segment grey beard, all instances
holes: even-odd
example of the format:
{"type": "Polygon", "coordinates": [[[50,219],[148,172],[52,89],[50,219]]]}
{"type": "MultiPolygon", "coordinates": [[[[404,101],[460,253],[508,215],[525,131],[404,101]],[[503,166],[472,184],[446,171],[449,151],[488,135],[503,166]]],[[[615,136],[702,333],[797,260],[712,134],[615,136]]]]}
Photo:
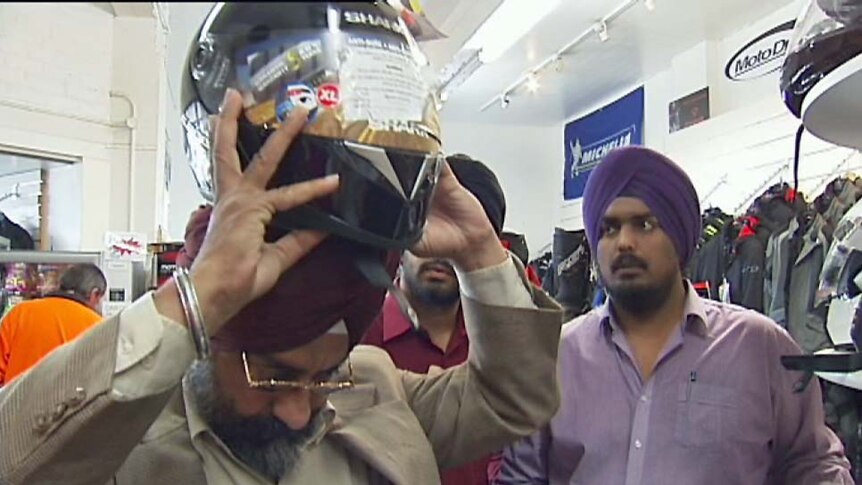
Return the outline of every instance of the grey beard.
{"type": "Polygon", "coordinates": [[[303,449],[309,442],[317,429],[323,425],[323,418],[321,414],[315,415],[307,426],[300,430],[293,430],[275,417],[243,417],[236,414],[229,397],[221,395],[215,382],[214,367],[212,361],[196,361],[188,371],[186,377],[186,384],[194,397],[197,410],[213,431],[238,459],[256,471],[274,482],[278,482],[283,476],[294,468],[299,460],[303,449]]]}

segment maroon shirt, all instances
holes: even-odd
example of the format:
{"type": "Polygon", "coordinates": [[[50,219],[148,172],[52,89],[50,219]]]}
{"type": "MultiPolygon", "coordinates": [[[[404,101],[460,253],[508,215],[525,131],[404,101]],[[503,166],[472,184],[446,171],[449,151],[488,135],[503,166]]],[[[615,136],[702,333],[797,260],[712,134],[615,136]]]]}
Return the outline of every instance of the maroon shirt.
{"type": "MultiPolygon", "coordinates": [[[[369,329],[363,338],[362,343],[379,347],[386,350],[398,368],[418,373],[427,373],[430,367],[434,366],[446,369],[463,363],[467,360],[469,343],[462,313],[459,309],[457,316],[457,326],[452,335],[446,351],[441,351],[431,340],[427,333],[421,329],[415,330],[411,323],[401,312],[396,299],[391,294],[386,297],[381,314],[369,329]]],[[[488,477],[488,467],[490,463],[498,463],[500,458],[496,455],[453,469],[441,471],[441,485],[487,485],[490,481],[488,477]]]]}

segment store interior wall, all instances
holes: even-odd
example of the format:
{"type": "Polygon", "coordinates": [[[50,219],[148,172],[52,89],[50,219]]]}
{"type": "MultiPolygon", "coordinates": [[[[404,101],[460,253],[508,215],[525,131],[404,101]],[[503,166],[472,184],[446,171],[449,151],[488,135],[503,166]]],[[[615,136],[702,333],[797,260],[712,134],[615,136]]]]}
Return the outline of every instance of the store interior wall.
{"type": "MultiPolygon", "coordinates": [[[[161,137],[163,154],[164,124],[161,75],[163,71],[158,39],[161,32],[153,15],[117,17],[88,3],[3,4],[0,14],[0,56],[4,61],[4,69],[0,70],[0,149],[6,152],[26,154],[80,163],[79,192],[67,194],[74,199],[54,201],[77,208],[80,214],[78,250],[101,250],[105,232],[133,230],[146,233],[152,238],[158,233],[156,201],[160,196],[155,187],[160,180],[158,170],[164,157],[157,156],[161,137]],[[136,143],[134,197],[131,214],[135,226],[129,226],[129,178],[131,130],[126,123],[131,111],[127,102],[110,94],[123,93],[133,100],[137,110],[134,122],[136,143]]],[[[60,238],[74,244],[76,232],[60,238]]]]}
{"type": "MultiPolygon", "coordinates": [[[[181,240],[188,216],[202,201],[185,159],[180,118],[181,68],[196,28],[210,7],[210,3],[170,4],[170,16],[116,16],[87,4],[5,5],[0,20],[0,53],[8,64],[0,74],[0,149],[35,153],[80,163],[79,194],[69,193],[80,209],[79,236],[66,237],[63,246],[78,244],[78,250],[100,250],[106,230],[146,232],[150,239],[181,240]],[[134,185],[129,185],[132,126],[135,132],[134,185]],[[128,102],[111,94],[124,93],[135,102],[135,119],[126,123],[131,114],[128,102]],[[32,32],[41,32],[40,49],[33,49],[32,32]]],[[[794,3],[722,39],[707,40],[672,59],[666,69],[642,82],[645,88],[645,144],[667,153],[688,171],[701,195],[714,192],[705,203],[732,210],[793,155],[792,137],[798,124],[780,102],[777,72],[753,81],[734,82],[723,77],[726,61],[738,48],[764,31],[796,16],[799,6],[794,3]],[[669,135],[668,131],[668,103],[706,86],[710,87],[711,120],[669,135]],[[715,186],[726,174],[726,184],[715,186]]],[[[541,125],[526,125],[517,120],[504,124],[484,123],[478,110],[475,122],[447,120],[445,108],[442,114],[445,151],[463,152],[487,162],[498,174],[509,200],[508,228],[525,234],[532,252],[540,251],[551,239],[554,225],[576,230],[582,226],[579,202],[562,202],[564,124],[610,102],[634,88],[637,84],[622,88],[558,120],[541,125]]],[[[803,142],[803,189],[816,190],[823,176],[846,159],[849,152],[806,136],[803,142]]],[[[843,166],[849,171],[861,162],[852,156],[843,166]]],[[[789,169],[774,180],[789,180],[789,169]]]]}
{"type": "Polygon", "coordinates": [[[540,126],[477,124],[447,122],[444,115],[443,122],[443,132],[444,148],[447,154],[464,153],[484,163],[494,171],[499,180],[507,199],[505,229],[525,235],[531,254],[538,255],[543,247],[550,243],[557,214],[553,212],[559,205],[562,194],[562,183],[556,183],[562,176],[562,166],[559,162],[561,148],[563,144],[562,130],[555,126],[540,126]]]}
{"type": "MultiPolygon", "coordinates": [[[[663,152],[681,165],[691,178],[702,200],[703,207],[719,207],[730,213],[743,209],[767,186],[781,181],[792,183],[792,159],[794,152],[794,136],[800,122],[790,114],[781,99],[778,71],[750,81],[733,81],[726,78],[724,72],[727,62],[740,48],[760,34],[782,23],[795,18],[800,9],[794,2],[720,40],[707,40],[675,57],[669,68],[644,81],[645,98],[644,133],[645,145],[663,152]],[[673,101],[707,86],[710,90],[711,119],[674,133],[669,133],[668,105],[673,101]]],[[[856,152],[829,144],[807,134],[803,138],[799,188],[813,197],[819,194],[832,177],[862,168],[862,158],[856,152]]],[[[580,200],[562,203],[559,221],[561,227],[573,230],[583,228],[580,200]]],[[[588,106],[561,122],[561,126],[615,100],[637,86],[631,86],[618,93],[613,93],[593,106],[588,106]]],[[[552,213],[552,208],[545,208],[546,213],[552,213]]]]}
{"type": "Polygon", "coordinates": [[[57,168],[53,168],[48,172],[49,180],[49,196],[48,205],[49,229],[51,240],[51,249],[57,251],[78,251],[82,246],[82,236],[81,232],[83,213],[73,204],[63,202],[83,199],[82,187],[83,175],[82,164],[69,164],[69,165],[57,168]]]}

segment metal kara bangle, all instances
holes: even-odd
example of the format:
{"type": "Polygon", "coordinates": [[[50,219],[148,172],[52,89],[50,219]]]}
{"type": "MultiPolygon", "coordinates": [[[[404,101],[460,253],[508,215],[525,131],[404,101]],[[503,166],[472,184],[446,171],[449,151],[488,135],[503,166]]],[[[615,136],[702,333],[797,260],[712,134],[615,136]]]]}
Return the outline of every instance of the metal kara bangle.
{"type": "Polygon", "coordinates": [[[198,298],[187,269],[179,266],[173,273],[174,279],[177,285],[181,303],[187,320],[189,330],[195,346],[198,360],[206,360],[211,356],[210,341],[205,328],[204,321],[198,298]]]}

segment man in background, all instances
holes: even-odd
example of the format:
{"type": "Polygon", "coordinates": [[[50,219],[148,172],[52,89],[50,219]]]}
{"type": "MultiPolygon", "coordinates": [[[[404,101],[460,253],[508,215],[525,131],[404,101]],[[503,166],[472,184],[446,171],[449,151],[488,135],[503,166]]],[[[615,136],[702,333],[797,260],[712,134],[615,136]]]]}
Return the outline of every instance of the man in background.
{"type": "Polygon", "coordinates": [[[701,232],[699,197],[687,174],[667,157],[641,146],[612,150],[591,174],[584,193],[583,213],[587,239],[608,297],[607,303],[564,326],[558,361],[561,390],[561,407],[546,429],[506,450],[497,485],[582,483],[593,485],[650,484],[791,484],[853,484],[841,443],[825,423],[820,388],[816,378],[803,387],[804,375],[783,369],[780,356],[802,353],[784,329],[756,312],[701,298],[683,274],[695,251],[701,232]]]}
{"type": "MultiPolygon", "coordinates": [[[[388,293],[380,315],[365,335],[362,343],[380,347],[387,351],[398,368],[420,373],[453,367],[466,361],[468,354],[468,339],[461,306],[460,286],[454,269],[448,261],[441,259],[420,258],[407,251],[402,256],[399,279],[396,284],[415,313],[418,328],[405,313],[407,308],[402,308],[395,293],[388,293]]],[[[447,160],[459,182],[478,199],[499,237],[503,229],[506,206],[504,194],[495,174],[481,162],[464,155],[452,155],[447,160]]],[[[489,468],[496,471],[499,458],[487,457],[458,468],[440,471],[442,485],[474,485],[490,483],[489,468]]]]}
{"type": "Polygon", "coordinates": [[[101,320],[100,310],[102,299],[106,291],[107,284],[104,274],[96,265],[88,263],[70,266],[60,277],[58,290],[38,299],[23,302],[15,306],[0,323],[0,386],[4,385],[34,365],[56,348],[74,339],[101,320]]]}

